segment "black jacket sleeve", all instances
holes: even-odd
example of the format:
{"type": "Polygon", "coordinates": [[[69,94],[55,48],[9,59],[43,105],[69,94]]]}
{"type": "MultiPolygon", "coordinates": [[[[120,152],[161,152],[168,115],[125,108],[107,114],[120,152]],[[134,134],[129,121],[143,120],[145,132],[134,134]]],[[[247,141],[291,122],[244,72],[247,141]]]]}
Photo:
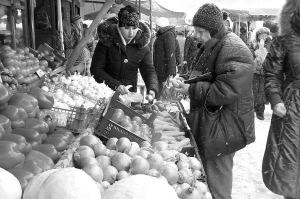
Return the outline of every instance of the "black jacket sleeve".
{"type": "Polygon", "coordinates": [[[112,88],[117,88],[122,83],[112,77],[106,72],[105,71],[107,55],[108,46],[104,45],[100,42],[99,41],[94,52],[93,58],[92,59],[91,68],[90,70],[95,79],[98,83],[102,83],[104,80],[106,84],[112,88]]]}

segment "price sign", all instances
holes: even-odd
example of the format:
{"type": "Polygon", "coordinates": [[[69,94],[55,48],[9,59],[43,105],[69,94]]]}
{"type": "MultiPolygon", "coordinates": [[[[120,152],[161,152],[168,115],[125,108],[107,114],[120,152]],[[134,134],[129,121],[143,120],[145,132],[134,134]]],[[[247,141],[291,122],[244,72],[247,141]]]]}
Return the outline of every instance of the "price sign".
{"type": "Polygon", "coordinates": [[[36,72],[37,74],[40,78],[45,75],[44,71],[43,71],[40,69],[39,68],[36,72]]]}

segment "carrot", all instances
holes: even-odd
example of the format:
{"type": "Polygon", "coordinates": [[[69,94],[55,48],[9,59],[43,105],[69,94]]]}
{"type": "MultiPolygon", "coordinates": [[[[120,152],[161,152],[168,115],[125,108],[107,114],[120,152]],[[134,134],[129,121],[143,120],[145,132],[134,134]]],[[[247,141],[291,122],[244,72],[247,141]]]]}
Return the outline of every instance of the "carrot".
{"type": "Polygon", "coordinates": [[[175,144],[170,144],[169,147],[170,148],[178,149],[184,147],[186,145],[190,144],[190,139],[188,138],[186,138],[181,141],[175,144]]]}
{"type": "Polygon", "coordinates": [[[161,133],[164,135],[175,137],[182,136],[186,135],[185,134],[185,132],[173,131],[162,131],[161,133]]]}

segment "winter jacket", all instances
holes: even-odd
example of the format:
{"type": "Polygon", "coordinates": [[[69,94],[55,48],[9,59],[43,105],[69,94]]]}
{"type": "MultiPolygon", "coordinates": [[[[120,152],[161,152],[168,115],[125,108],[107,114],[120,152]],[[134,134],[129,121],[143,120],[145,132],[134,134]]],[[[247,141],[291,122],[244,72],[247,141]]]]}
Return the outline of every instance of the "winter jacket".
{"type": "Polygon", "coordinates": [[[91,68],[91,73],[97,82],[105,82],[110,88],[115,89],[120,85],[132,85],[131,92],[136,92],[137,88],[137,74],[139,69],[148,91],[151,90],[158,92],[158,83],[156,73],[151,60],[150,51],[149,47],[147,46],[150,40],[150,29],[143,23],[141,21],[139,27],[140,29],[134,39],[128,44],[124,46],[117,28],[117,24],[113,23],[110,21],[104,21],[99,25],[98,29],[99,41],[97,45],[92,59],[91,68]]]}
{"type": "Polygon", "coordinates": [[[198,44],[197,40],[194,37],[190,36],[186,38],[184,48],[184,56],[183,60],[187,62],[187,64],[183,66],[182,70],[179,72],[182,74],[189,74],[191,73],[193,60],[194,60],[199,51],[198,44]]]}
{"type": "Polygon", "coordinates": [[[300,123],[300,65],[300,28],[294,27],[293,29],[290,24],[294,8],[298,9],[298,14],[294,13],[295,26],[300,24],[300,1],[297,7],[295,1],[288,0],[282,10],[279,24],[281,31],[278,36],[272,42],[270,48],[270,52],[267,56],[264,66],[265,78],[265,90],[272,107],[279,103],[284,103],[287,110],[286,114],[282,119],[273,113],[262,166],[262,175],[265,186],[275,193],[287,197],[296,198],[300,198],[300,123]]]}
{"type": "MultiPolygon", "coordinates": [[[[193,110],[203,107],[205,104],[211,111],[215,108],[222,107],[219,113],[223,112],[224,118],[227,118],[225,123],[222,118],[218,121],[224,131],[226,131],[228,136],[233,136],[235,131],[240,131],[244,138],[244,145],[254,142],[255,138],[254,123],[254,113],[252,87],[253,70],[254,66],[252,55],[249,49],[239,37],[233,33],[226,31],[224,26],[214,37],[208,41],[201,47],[197,56],[196,56],[191,77],[196,74],[198,75],[209,72],[213,74],[213,79],[209,81],[201,81],[191,84],[189,88],[190,100],[190,109],[193,110]],[[233,126],[237,126],[235,130],[229,130],[233,126]],[[197,74],[197,69],[200,73],[197,74]]],[[[201,133],[197,132],[195,136],[196,142],[201,138],[201,133]]],[[[221,135],[225,132],[217,132],[221,135]]]]}
{"type": "Polygon", "coordinates": [[[158,30],[156,35],[157,37],[154,43],[153,50],[153,61],[157,74],[157,76],[162,77],[166,77],[170,75],[175,75],[176,73],[176,36],[175,27],[173,26],[167,26],[158,30]]]}

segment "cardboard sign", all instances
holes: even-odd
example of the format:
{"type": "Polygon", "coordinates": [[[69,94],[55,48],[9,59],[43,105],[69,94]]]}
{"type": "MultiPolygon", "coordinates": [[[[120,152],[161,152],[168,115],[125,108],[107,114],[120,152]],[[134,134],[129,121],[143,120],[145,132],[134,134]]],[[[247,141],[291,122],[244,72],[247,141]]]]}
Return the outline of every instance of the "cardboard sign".
{"type": "Polygon", "coordinates": [[[36,72],[37,74],[40,78],[45,75],[45,72],[40,69],[39,68],[36,72]]]}

